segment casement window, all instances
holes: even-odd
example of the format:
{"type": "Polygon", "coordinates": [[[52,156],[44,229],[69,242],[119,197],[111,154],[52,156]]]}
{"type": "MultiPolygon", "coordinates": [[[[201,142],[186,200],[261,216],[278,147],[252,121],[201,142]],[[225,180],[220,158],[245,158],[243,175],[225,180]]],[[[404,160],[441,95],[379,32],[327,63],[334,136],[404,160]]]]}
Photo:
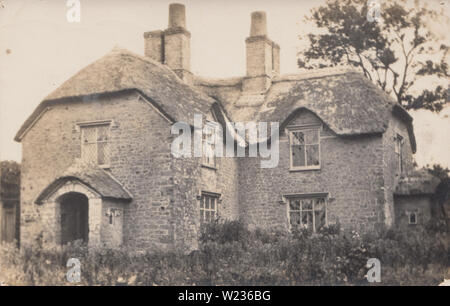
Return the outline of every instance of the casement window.
{"type": "Polygon", "coordinates": [[[301,170],[320,169],[320,126],[312,126],[310,127],[302,127],[289,130],[290,156],[290,170],[301,170]]]}
{"type": "Polygon", "coordinates": [[[408,224],[413,225],[418,224],[418,215],[417,211],[408,211],[406,215],[407,215],[408,219],[408,224]]]}
{"type": "Polygon", "coordinates": [[[219,194],[204,192],[202,192],[200,200],[200,221],[203,222],[211,222],[217,219],[218,215],[218,203],[220,196],[219,194]]]}
{"type": "Polygon", "coordinates": [[[204,129],[202,133],[202,165],[208,167],[212,168],[216,168],[215,155],[215,139],[216,135],[215,132],[216,124],[212,122],[207,122],[204,129]]]}
{"type": "Polygon", "coordinates": [[[323,195],[299,195],[297,196],[291,196],[287,197],[288,205],[288,213],[290,229],[292,230],[297,229],[307,229],[315,232],[327,225],[327,197],[323,195]]]}
{"type": "Polygon", "coordinates": [[[81,157],[83,161],[89,163],[93,163],[103,167],[108,167],[110,164],[109,132],[110,126],[109,121],[108,123],[94,124],[86,124],[80,126],[81,132],[81,157]]]}
{"type": "Polygon", "coordinates": [[[398,174],[402,174],[403,172],[403,147],[404,139],[401,135],[397,134],[395,138],[395,152],[396,156],[397,172],[398,174]]]}

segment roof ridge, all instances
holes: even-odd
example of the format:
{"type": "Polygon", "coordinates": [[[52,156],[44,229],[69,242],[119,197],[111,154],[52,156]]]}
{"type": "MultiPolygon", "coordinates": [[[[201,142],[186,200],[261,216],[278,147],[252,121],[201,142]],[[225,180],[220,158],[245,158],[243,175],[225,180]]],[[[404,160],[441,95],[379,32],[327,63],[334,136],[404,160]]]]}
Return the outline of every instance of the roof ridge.
{"type": "MultiPolygon", "coordinates": [[[[336,66],[338,67],[317,68],[319,69],[309,70],[305,72],[287,74],[276,76],[272,78],[272,82],[296,81],[301,80],[315,78],[325,77],[334,75],[338,75],[348,73],[361,73],[354,68],[350,66],[336,66]]],[[[213,87],[218,86],[232,86],[239,85],[246,76],[237,76],[225,78],[218,77],[220,78],[198,76],[194,76],[194,86],[209,86],[213,87]]]]}
{"type": "Polygon", "coordinates": [[[281,75],[273,78],[272,82],[295,81],[314,78],[318,78],[344,74],[349,73],[361,73],[352,67],[348,66],[339,66],[337,67],[331,67],[314,69],[299,73],[287,74],[281,75]]]}
{"type": "Polygon", "coordinates": [[[173,74],[180,83],[185,84],[172,69],[168,66],[150,58],[139,54],[122,47],[115,45],[111,51],[107,53],[102,57],[99,60],[111,54],[127,55],[132,56],[145,62],[147,62],[154,65],[166,70],[173,74]]]}

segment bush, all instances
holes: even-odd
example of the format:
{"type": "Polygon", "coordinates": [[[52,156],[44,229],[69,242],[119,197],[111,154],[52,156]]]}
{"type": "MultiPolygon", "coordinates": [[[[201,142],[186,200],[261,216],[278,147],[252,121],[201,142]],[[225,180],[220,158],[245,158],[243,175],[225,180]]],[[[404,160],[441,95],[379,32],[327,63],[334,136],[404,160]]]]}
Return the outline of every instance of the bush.
{"type": "Polygon", "coordinates": [[[381,230],[365,235],[360,235],[356,232],[344,233],[337,226],[326,228],[318,233],[299,231],[291,234],[283,233],[273,233],[261,230],[250,230],[242,221],[227,221],[208,224],[202,227],[199,242],[199,249],[188,254],[176,251],[129,252],[125,249],[88,249],[79,242],[62,247],[46,248],[38,245],[23,247],[19,250],[12,245],[3,245],[0,249],[0,281],[12,285],[72,285],[66,279],[67,268],[66,263],[69,258],[78,258],[81,263],[81,281],[78,285],[117,285],[121,284],[136,285],[368,285],[365,275],[367,271],[366,265],[368,258],[378,258],[381,263],[381,285],[435,285],[441,282],[445,276],[449,278],[449,256],[448,233],[432,227],[422,227],[412,231],[381,230]]]}

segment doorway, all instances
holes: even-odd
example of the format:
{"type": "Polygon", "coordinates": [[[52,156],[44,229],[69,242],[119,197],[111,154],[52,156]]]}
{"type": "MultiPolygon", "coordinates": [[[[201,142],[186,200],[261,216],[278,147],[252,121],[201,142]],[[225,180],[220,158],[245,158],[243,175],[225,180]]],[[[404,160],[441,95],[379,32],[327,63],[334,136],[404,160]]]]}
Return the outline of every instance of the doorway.
{"type": "Polygon", "coordinates": [[[89,202],[88,198],[83,194],[74,192],[70,192],[62,196],[60,200],[61,210],[61,243],[66,244],[73,241],[80,240],[86,243],[88,242],[89,230],[88,202],[89,202]]]}

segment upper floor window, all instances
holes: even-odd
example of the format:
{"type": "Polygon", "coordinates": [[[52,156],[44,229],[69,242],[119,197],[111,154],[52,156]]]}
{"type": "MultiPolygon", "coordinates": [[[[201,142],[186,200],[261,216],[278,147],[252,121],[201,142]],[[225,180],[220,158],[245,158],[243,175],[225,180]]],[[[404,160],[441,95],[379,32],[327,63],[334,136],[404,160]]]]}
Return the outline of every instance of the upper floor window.
{"type": "Polygon", "coordinates": [[[200,200],[200,221],[203,222],[211,222],[217,219],[218,215],[218,201],[221,195],[213,193],[202,192],[200,200]]]}
{"type": "Polygon", "coordinates": [[[217,167],[216,166],[215,157],[216,123],[211,122],[207,122],[203,130],[202,137],[202,165],[213,168],[217,167]]]}
{"type": "Polygon", "coordinates": [[[109,123],[102,123],[100,124],[89,124],[81,126],[81,157],[84,162],[90,163],[94,163],[100,166],[104,167],[108,167],[110,163],[109,133],[109,123]]]}
{"type": "Polygon", "coordinates": [[[317,126],[313,127],[305,127],[289,130],[290,154],[290,166],[291,170],[297,170],[320,169],[320,127],[317,126]]]}
{"type": "Polygon", "coordinates": [[[404,139],[401,135],[397,134],[395,138],[395,149],[397,168],[397,172],[398,174],[402,174],[403,172],[403,147],[404,139]]]}
{"type": "Polygon", "coordinates": [[[297,196],[288,197],[288,201],[289,205],[288,210],[289,222],[291,230],[294,229],[307,229],[315,232],[321,229],[326,225],[327,215],[327,208],[326,206],[327,200],[325,196],[306,196],[301,195],[297,196]]]}

